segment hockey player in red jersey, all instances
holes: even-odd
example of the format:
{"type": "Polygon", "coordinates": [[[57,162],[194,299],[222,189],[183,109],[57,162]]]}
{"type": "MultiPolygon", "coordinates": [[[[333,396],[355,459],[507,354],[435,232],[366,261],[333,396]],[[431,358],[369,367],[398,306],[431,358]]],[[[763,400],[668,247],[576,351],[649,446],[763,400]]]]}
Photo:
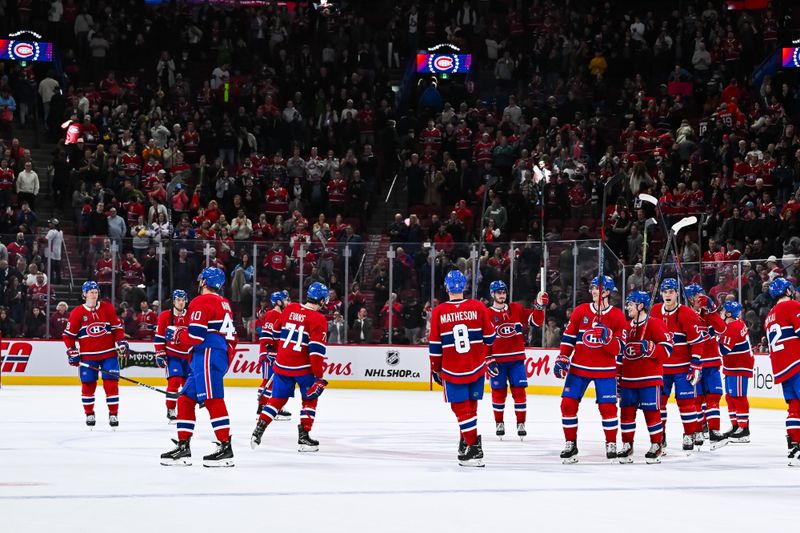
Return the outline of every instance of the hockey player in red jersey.
{"type": "Polygon", "coordinates": [[[195,422],[195,408],[197,404],[207,408],[211,424],[218,442],[216,451],[203,457],[203,467],[234,467],[230,435],[230,426],[228,413],[224,398],[223,380],[236,347],[237,339],[230,302],[219,294],[225,282],[225,273],[217,267],[206,267],[198,277],[200,294],[192,300],[188,308],[189,326],[167,328],[164,337],[167,344],[182,345],[188,344],[192,346],[189,376],[178,398],[177,411],[177,426],[178,440],[174,449],[161,455],[161,464],[165,466],[191,466],[190,440],[194,432],[195,422]]]}
{"type": "Polygon", "coordinates": [[[616,440],[618,430],[616,368],[617,357],[624,347],[624,332],[628,323],[621,310],[610,305],[609,298],[615,287],[613,279],[609,276],[603,276],[601,294],[599,277],[593,278],[590,285],[593,302],[579,305],[572,313],[562,336],[559,355],[554,366],[554,373],[557,378],[565,380],[561,403],[562,425],[566,442],[560,456],[564,464],[576,463],[578,459],[577,437],[579,404],[590,382],[594,382],[598,407],[601,415],[606,444],[606,458],[617,460],[616,440]]]}
{"type": "Polygon", "coordinates": [[[186,308],[188,298],[185,291],[179,289],[172,292],[172,309],[161,312],[158,317],[154,342],[156,353],[156,363],[159,368],[166,369],[167,379],[167,396],[166,401],[167,417],[170,422],[177,420],[177,409],[178,393],[188,377],[190,369],[191,344],[186,342],[180,345],[171,342],[167,342],[165,337],[167,329],[176,327],[189,328],[189,319],[186,308]]]}
{"type": "Polygon", "coordinates": [[[678,303],[679,284],[675,278],[668,278],[662,281],[660,288],[663,303],[655,304],[651,312],[652,317],[661,319],[665,323],[673,338],[673,352],[664,364],[664,385],[661,412],[664,429],[663,447],[666,448],[667,403],[674,386],[676,400],[684,427],[683,448],[686,452],[694,449],[694,433],[702,431],[695,404],[695,386],[700,380],[702,371],[701,362],[706,337],[705,328],[698,314],[688,307],[678,303]]]}
{"type": "Polygon", "coordinates": [[[430,321],[429,350],[432,378],[443,387],[445,402],[449,403],[458,421],[461,435],[458,451],[458,461],[461,466],[484,467],[482,444],[477,429],[477,406],[484,393],[484,375],[489,374],[490,378],[498,376],[500,371],[498,365],[491,356],[487,347],[491,346],[495,337],[495,328],[491,321],[486,307],[480,301],[463,298],[467,280],[464,274],[458,270],[451,270],[445,277],[444,284],[450,300],[433,308],[430,321]]]}
{"type": "Polygon", "coordinates": [[[631,321],[626,333],[625,349],[619,357],[620,367],[620,419],[622,447],[617,456],[622,464],[633,462],[633,445],[636,426],[636,414],[637,408],[642,410],[647,424],[651,445],[645,457],[647,463],[660,463],[662,452],[661,444],[663,427],[660,414],[663,383],[663,363],[668,357],[672,350],[671,336],[661,319],[648,318],[648,309],[650,305],[650,295],[643,291],[634,291],[626,298],[626,311],[631,321]]]}
{"type": "MultiPolygon", "coordinates": [[[[270,298],[273,308],[266,312],[263,325],[259,337],[259,365],[262,375],[262,382],[258,389],[258,403],[257,414],[260,414],[264,406],[272,396],[273,371],[272,366],[275,360],[280,331],[275,329],[279,321],[284,308],[290,303],[288,291],[274,291],[270,298]]],[[[282,409],[276,415],[275,420],[287,420],[291,419],[291,413],[282,409]]]]}
{"type": "Polygon", "coordinates": [[[124,338],[123,327],[111,303],[99,300],[99,287],[95,281],[87,281],[82,285],[83,304],[72,310],[63,337],[67,350],[69,365],[81,367],[79,375],[82,386],[82,400],[86,418],[86,425],[92,427],[97,423],[94,410],[95,394],[99,374],[102,373],[103,386],[109,411],[109,425],[113,428],[119,425],[118,413],[119,401],[119,381],[118,376],[120,371],[119,358],[126,356],[128,346],[124,338]]]}
{"type": "Polygon", "coordinates": [[[767,334],[770,355],[775,383],[781,384],[784,397],[788,407],[788,413],[786,421],[787,441],[789,448],[789,466],[800,466],[800,302],[792,298],[795,291],[790,282],[782,277],[777,277],[770,283],[769,292],[772,297],[777,299],[777,303],[768,314],[765,320],[765,330],[767,334]]]}
{"type": "Polygon", "coordinates": [[[307,300],[305,304],[293,303],[286,306],[275,326],[274,338],[276,349],[276,357],[273,365],[273,377],[272,396],[263,408],[251,438],[251,447],[254,448],[260,444],[265,430],[276,417],[289,398],[294,396],[295,385],[299,387],[302,400],[302,406],[298,428],[298,452],[317,452],[320,444],[309,435],[314,422],[318,400],[328,383],[323,378],[327,336],[327,322],[319,310],[328,300],[328,288],[323,284],[315,281],[307,288],[307,300]]]}
{"type": "Polygon", "coordinates": [[[702,374],[695,388],[696,398],[695,405],[698,415],[698,425],[702,432],[696,432],[693,437],[695,446],[701,446],[704,442],[704,433],[708,434],[711,450],[715,450],[726,445],[729,441],[720,430],[720,401],[723,393],[723,389],[720,369],[722,362],[718,340],[719,334],[726,329],[725,322],[713,306],[713,301],[706,296],[703,288],[698,284],[694,283],[686,286],[684,290],[688,303],[697,314],[706,337],[703,346],[701,358],[702,374]]]}
{"type": "Polygon", "coordinates": [[[495,329],[496,335],[492,350],[492,355],[498,365],[499,372],[498,376],[492,377],[490,381],[497,436],[501,438],[505,435],[504,412],[508,389],[510,388],[513,400],[517,426],[517,434],[522,440],[527,434],[525,427],[526,417],[526,399],[527,375],[525,365],[524,327],[541,327],[543,323],[544,309],[548,302],[548,293],[539,293],[532,309],[525,309],[522,305],[512,302],[507,303],[508,289],[505,282],[498,280],[492,282],[489,287],[493,302],[488,311],[491,322],[495,329]]]}
{"type": "Polygon", "coordinates": [[[723,371],[725,378],[726,401],[730,418],[732,423],[732,427],[725,435],[731,443],[750,443],[749,418],[748,384],[753,375],[754,360],[747,326],[741,319],[742,305],[735,301],[726,301],[723,305],[722,313],[726,326],[724,330],[719,333],[719,348],[723,358],[723,371]]]}

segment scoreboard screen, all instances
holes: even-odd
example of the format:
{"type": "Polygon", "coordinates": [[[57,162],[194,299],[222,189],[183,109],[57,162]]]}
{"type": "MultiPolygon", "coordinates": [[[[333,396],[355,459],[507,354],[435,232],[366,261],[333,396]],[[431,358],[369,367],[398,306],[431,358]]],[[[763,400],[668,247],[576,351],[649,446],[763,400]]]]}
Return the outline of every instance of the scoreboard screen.
{"type": "Polygon", "coordinates": [[[48,42],[29,40],[0,39],[0,59],[19,61],[28,61],[51,62],[53,53],[53,44],[48,42]]]}
{"type": "Polygon", "coordinates": [[[782,50],[782,64],[783,68],[800,68],[800,47],[784,47],[782,50]]]}
{"type": "Polygon", "coordinates": [[[417,72],[427,74],[447,74],[466,73],[470,72],[472,59],[472,54],[423,53],[417,53],[417,72]]]}

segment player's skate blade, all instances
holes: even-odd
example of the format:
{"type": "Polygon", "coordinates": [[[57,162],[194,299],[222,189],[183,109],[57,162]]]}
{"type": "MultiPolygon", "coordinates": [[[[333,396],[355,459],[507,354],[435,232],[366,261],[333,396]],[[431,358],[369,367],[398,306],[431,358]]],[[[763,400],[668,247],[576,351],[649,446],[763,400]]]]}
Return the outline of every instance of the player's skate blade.
{"type": "Polygon", "coordinates": [[[319,449],[319,442],[311,438],[308,431],[303,428],[302,425],[298,425],[298,452],[317,452],[319,449]]]}
{"type": "Polygon", "coordinates": [[[661,462],[661,458],[663,455],[663,446],[657,443],[652,443],[650,448],[645,455],[645,459],[647,464],[657,464],[661,462]]]}
{"type": "Polygon", "coordinates": [[[633,463],[633,448],[632,443],[625,442],[622,444],[622,448],[617,454],[617,458],[621,464],[629,464],[633,463]]]}
{"type": "Polygon", "coordinates": [[[481,436],[478,436],[475,444],[467,446],[463,454],[459,455],[458,459],[459,461],[459,465],[465,467],[483,467],[485,466],[483,462],[484,455],[482,449],[482,445],[481,436]]]}
{"type": "Polygon", "coordinates": [[[527,432],[524,423],[518,423],[517,426],[517,434],[520,439],[521,440],[525,440],[523,439],[527,436],[527,432]]]}
{"type": "Polygon", "coordinates": [[[287,421],[291,420],[291,412],[286,411],[282,409],[276,414],[275,419],[277,421],[287,421]]]}
{"type": "Polygon", "coordinates": [[[259,419],[251,437],[250,443],[252,449],[256,449],[257,446],[260,445],[264,432],[267,426],[266,420],[259,419]]]}
{"type": "Polygon", "coordinates": [[[746,428],[738,427],[730,436],[728,440],[732,443],[750,443],[750,434],[749,427],[746,428]]]}
{"type": "Polygon", "coordinates": [[[800,443],[794,442],[788,456],[789,460],[788,466],[793,467],[800,467],[800,443]]]}
{"type": "Polygon", "coordinates": [[[118,415],[110,415],[109,418],[109,424],[111,428],[115,430],[119,425],[119,422],[118,415]]]}
{"type": "Polygon", "coordinates": [[[573,464],[578,462],[578,450],[577,445],[575,441],[566,441],[565,446],[560,455],[563,464],[573,464]]]}
{"type": "Polygon", "coordinates": [[[160,464],[164,466],[191,466],[192,462],[191,459],[190,440],[185,440],[177,441],[173,439],[176,446],[173,450],[163,453],[160,458],[160,464]]]}
{"type": "Polygon", "coordinates": [[[710,448],[713,451],[721,448],[727,445],[730,441],[720,431],[716,430],[710,430],[709,436],[710,448]]]}
{"type": "Polygon", "coordinates": [[[86,425],[91,428],[93,428],[96,424],[96,416],[93,412],[92,414],[87,414],[86,417],[86,425]]]}
{"type": "Polygon", "coordinates": [[[496,425],[496,436],[500,439],[498,440],[503,440],[503,438],[505,434],[505,427],[504,422],[497,422],[496,425]]]}
{"type": "Polygon", "coordinates": [[[203,457],[203,466],[211,468],[222,467],[234,467],[233,457],[234,458],[230,441],[217,443],[217,450],[211,454],[207,455],[203,457]]]}

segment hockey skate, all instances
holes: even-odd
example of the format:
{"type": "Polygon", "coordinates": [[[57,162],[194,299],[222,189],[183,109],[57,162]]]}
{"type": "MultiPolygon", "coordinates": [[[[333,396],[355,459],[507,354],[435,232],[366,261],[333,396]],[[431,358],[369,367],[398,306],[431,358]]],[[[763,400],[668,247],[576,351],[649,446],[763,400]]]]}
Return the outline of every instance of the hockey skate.
{"type": "Polygon", "coordinates": [[[727,445],[729,441],[720,431],[716,430],[711,430],[709,434],[710,450],[716,450],[723,447],[727,445]]]}
{"type": "Polygon", "coordinates": [[[562,459],[562,464],[573,464],[578,462],[578,457],[577,459],[578,451],[576,441],[566,441],[564,448],[560,454],[560,458],[562,459]]]}
{"type": "Polygon", "coordinates": [[[607,459],[612,460],[612,461],[617,459],[617,450],[616,443],[612,442],[606,442],[605,446],[607,459]]]}
{"type": "Polygon", "coordinates": [[[212,453],[203,457],[203,466],[211,468],[216,467],[233,467],[234,465],[233,459],[234,455],[233,454],[230,440],[223,442],[217,442],[217,449],[212,453]]]}
{"type": "Polygon", "coordinates": [[[725,437],[730,439],[731,436],[739,429],[739,425],[733,425],[729,430],[723,433],[725,437]]]}
{"type": "Polygon", "coordinates": [[[112,415],[109,415],[109,424],[112,429],[116,428],[119,426],[119,422],[118,415],[114,414],[110,414],[112,415]]]}
{"type": "Polygon", "coordinates": [[[698,448],[702,447],[704,443],[704,436],[703,432],[695,432],[693,435],[693,445],[698,448]]]}
{"type": "Polygon", "coordinates": [[[260,444],[267,425],[266,420],[259,419],[251,437],[251,448],[254,449],[260,444]]]}
{"type": "Polygon", "coordinates": [[[686,434],[683,436],[682,447],[683,451],[689,454],[694,450],[694,440],[692,434],[686,434]]]}
{"type": "Polygon", "coordinates": [[[632,443],[628,442],[623,442],[622,446],[622,450],[619,451],[616,456],[621,464],[628,464],[633,463],[633,448],[632,443]]]}
{"type": "Polygon", "coordinates": [[[749,428],[736,427],[738,428],[732,433],[728,439],[732,443],[750,443],[750,433],[749,428]]]}
{"type": "Polygon", "coordinates": [[[298,425],[298,452],[317,452],[319,449],[319,442],[311,438],[308,431],[305,430],[301,424],[298,425]]]}
{"type": "Polygon", "coordinates": [[[663,446],[657,443],[652,443],[650,448],[645,455],[645,459],[647,464],[657,464],[661,462],[661,458],[663,454],[663,446]]]}
{"type": "Polygon", "coordinates": [[[788,466],[795,466],[800,467],[800,443],[796,442],[792,442],[792,448],[789,452],[788,458],[789,458],[788,466]]]}
{"type": "Polygon", "coordinates": [[[172,439],[176,446],[173,450],[161,454],[161,465],[166,466],[191,466],[191,459],[190,440],[179,440],[172,439]]]}
{"type": "Polygon", "coordinates": [[[466,447],[466,449],[463,454],[459,454],[458,460],[460,466],[469,467],[484,467],[483,458],[484,457],[482,449],[481,436],[478,436],[475,444],[466,447]]]}
{"type": "Polygon", "coordinates": [[[177,410],[175,409],[167,409],[167,415],[168,423],[172,424],[176,422],[177,418],[177,410]]]}
{"type": "Polygon", "coordinates": [[[707,422],[703,424],[702,434],[704,439],[706,440],[710,440],[710,431],[707,422]]]}
{"type": "Polygon", "coordinates": [[[667,455],[667,445],[666,432],[665,430],[662,431],[661,454],[663,456],[667,455]]]}
{"type": "Polygon", "coordinates": [[[497,422],[496,425],[496,436],[502,441],[505,434],[505,427],[504,422],[497,422]]]}
{"type": "Polygon", "coordinates": [[[527,436],[527,432],[524,423],[521,422],[517,424],[517,434],[521,441],[525,439],[523,438],[527,436]]]}
{"type": "Polygon", "coordinates": [[[465,441],[462,436],[459,441],[458,450],[458,455],[460,456],[465,454],[466,452],[467,446],[465,441]]]}
{"type": "Polygon", "coordinates": [[[89,427],[93,428],[96,424],[96,415],[93,413],[86,415],[86,425],[89,427]]]}
{"type": "Polygon", "coordinates": [[[276,422],[277,421],[286,421],[291,420],[291,413],[285,410],[281,409],[282,410],[279,410],[275,417],[276,422]]]}

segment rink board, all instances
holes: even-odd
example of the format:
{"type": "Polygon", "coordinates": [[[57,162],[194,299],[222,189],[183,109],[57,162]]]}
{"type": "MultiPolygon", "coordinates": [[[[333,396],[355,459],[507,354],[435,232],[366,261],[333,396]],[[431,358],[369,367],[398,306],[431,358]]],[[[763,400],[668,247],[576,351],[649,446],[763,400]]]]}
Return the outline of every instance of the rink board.
{"type": "MultiPolygon", "coordinates": [[[[425,347],[370,345],[351,346],[331,345],[327,349],[324,375],[332,387],[345,388],[397,390],[424,390],[439,389],[430,380],[428,352],[425,347]]],[[[35,385],[71,385],[79,383],[76,369],[68,365],[62,341],[2,340],[2,382],[8,384],[35,385]]],[[[535,394],[560,394],[564,383],[553,375],[553,365],[559,350],[551,349],[527,349],[526,369],[529,383],[528,392],[535,394]]],[[[775,384],[768,355],[757,353],[753,379],[750,384],[749,396],[752,407],[773,408],[786,408],[779,386],[775,384]]],[[[229,386],[257,387],[261,380],[258,365],[258,345],[253,343],[240,343],[225,382],[229,386]]],[[[164,371],[160,369],[131,367],[123,370],[123,375],[151,385],[165,385],[164,371]]],[[[137,351],[153,351],[153,344],[146,342],[132,342],[131,349],[137,351]]],[[[591,388],[587,394],[593,395],[591,388]]]]}

